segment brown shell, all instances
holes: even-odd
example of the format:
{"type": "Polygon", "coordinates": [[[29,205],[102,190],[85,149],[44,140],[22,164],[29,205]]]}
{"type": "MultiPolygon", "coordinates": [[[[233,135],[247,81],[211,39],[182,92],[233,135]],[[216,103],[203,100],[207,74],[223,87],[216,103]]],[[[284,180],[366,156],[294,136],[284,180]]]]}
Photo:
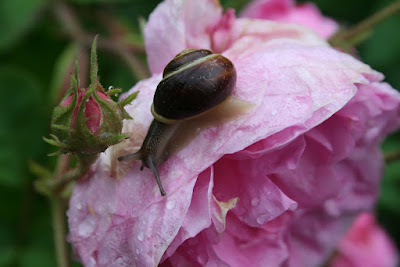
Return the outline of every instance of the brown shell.
{"type": "Polygon", "coordinates": [[[164,70],[163,79],[159,84],[155,93],[153,103],[155,113],[167,119],[178,120],[190,118],[198,115],[214,107],[225,100],[229,96],[233,90],[236,82],[236,71],[234,65],[230,60],[223,56],[204,49],[186,49],[179,54],[168,64],[164,70]]]}

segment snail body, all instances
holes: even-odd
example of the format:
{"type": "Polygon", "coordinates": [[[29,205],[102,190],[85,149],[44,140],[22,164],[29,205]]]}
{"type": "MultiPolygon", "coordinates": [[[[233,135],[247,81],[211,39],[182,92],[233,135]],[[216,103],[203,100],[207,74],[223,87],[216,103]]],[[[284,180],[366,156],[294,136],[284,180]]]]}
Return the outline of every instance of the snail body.
{"type": "Polygon", "coordinates": [[[203,129],[220,123],[241,113],[247,106],[230,97],[236,83],[236,71],[232,62],[225,57],[205,49],[186,49],[180,53],[165,67],[162,80],[158,85],[155,93],[151,110],[154,117],[141,148],[138,152],[117,158],[118,160],[133,159],[142,161],[142,167],[150,168],[154,174],[162,196],[166,195],[158,174],[158,166],[168,159],[170,155],[176,152],[189,142],[203,129]]]}

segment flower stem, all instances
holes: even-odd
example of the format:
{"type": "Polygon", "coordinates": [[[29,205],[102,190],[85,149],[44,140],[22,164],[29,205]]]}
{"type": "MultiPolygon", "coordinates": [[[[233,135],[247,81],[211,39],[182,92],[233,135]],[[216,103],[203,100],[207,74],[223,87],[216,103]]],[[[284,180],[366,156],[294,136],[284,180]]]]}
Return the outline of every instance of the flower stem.
{"type": "MultiPolygon", "coordinates": [[[[67,245],[66,241],[65,226],[65,208],[62,201],[61,196],[55,195],[49,198],[50,202],[52,219],[53,237],[55,247],[57,266],[60,267],[69,267],[70,265],[67,245]]],[[[58,159],[55,175],[52,180],[58,180],[63,174],[67,170],[70,159],[70,155],[61,155],[58,159]]]]}
{"type": "Polygon", "coordinates": [[[48,180],[47,185],[46,185],[48,189],[52,194],[56,194],[60,192],[66,185],[78,179],[87,173],[92,163],[97,159],[98,155],[99,154],[87,155],[81,155],[77,154],[76,156],[77,160],[77,166],[73,169],[66,172],[62,175],[58,177],[55,179],[48,180]]]}
{"type": "Polygon", "coordinates": [[[346,30],[338,32],[329,39],[329,42],[332,46],[345,49],[346,50],[353,46],[358,44],[362,42],[368,35],[371,31],[373,27],[400,11],[400,0],[397,0],[371,16],[352,27],[346,30]]]}
{"type": "Polygon", "coordinates": [[[50,200],[52,219],[53,235],[55,247],[57,266],[60,267],[69,267],[70,265],[66,240],[65,225],[65,208],[62,199],[58,196],[52,196],[50,200]]]}

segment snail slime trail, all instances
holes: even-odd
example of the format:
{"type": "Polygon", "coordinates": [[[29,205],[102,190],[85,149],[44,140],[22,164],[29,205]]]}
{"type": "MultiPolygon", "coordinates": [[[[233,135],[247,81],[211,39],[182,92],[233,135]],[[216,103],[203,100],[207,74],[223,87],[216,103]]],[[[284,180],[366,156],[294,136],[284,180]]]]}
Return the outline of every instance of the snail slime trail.
{"type": "Polygon", "coordinates": [[[253,104],[231,97],[232,92],[236,83],[236,71],[232,62],[223,56],[204,49],[186,49],[181,52],[165,67],[162,80],[158,85],[155,93],[151,110],[154,117],[140,150],[135,153],[119,157],[118,162],[127,159],[142,160],[141,170],[145,167],[150,168],[154,174],[162,196],[166,194],[163,188],[157,168],[172,155],[188,144],[202,130],[233,119],[247,111],[253,104]]]}

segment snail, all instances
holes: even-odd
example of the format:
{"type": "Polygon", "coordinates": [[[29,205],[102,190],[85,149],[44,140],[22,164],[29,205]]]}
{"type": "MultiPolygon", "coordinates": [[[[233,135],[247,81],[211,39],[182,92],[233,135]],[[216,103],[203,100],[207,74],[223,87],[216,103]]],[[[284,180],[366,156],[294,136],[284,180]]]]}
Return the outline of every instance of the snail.
{"type": "Polygon", "coordinates": [[[185,49],[173,58],[164,69],[162,81],[158,84],[150,111],[154,117],[140,150],[135,153],[119,157],[118,161],[129,159],[142,160],[141,170],[145,167],[150,168],[154,174],[162,197],[166,194],[163,188],[158,171],[158,166],[168,159],[170,155],[176,152],[188,143],[203,129],[218,124],[242,113],[249,106],[247,102],[240,101],[230,96],[236,84],[236,71],[232,61],[219,54],[214,54],[210,51],[205,49],[185,49]]]}

